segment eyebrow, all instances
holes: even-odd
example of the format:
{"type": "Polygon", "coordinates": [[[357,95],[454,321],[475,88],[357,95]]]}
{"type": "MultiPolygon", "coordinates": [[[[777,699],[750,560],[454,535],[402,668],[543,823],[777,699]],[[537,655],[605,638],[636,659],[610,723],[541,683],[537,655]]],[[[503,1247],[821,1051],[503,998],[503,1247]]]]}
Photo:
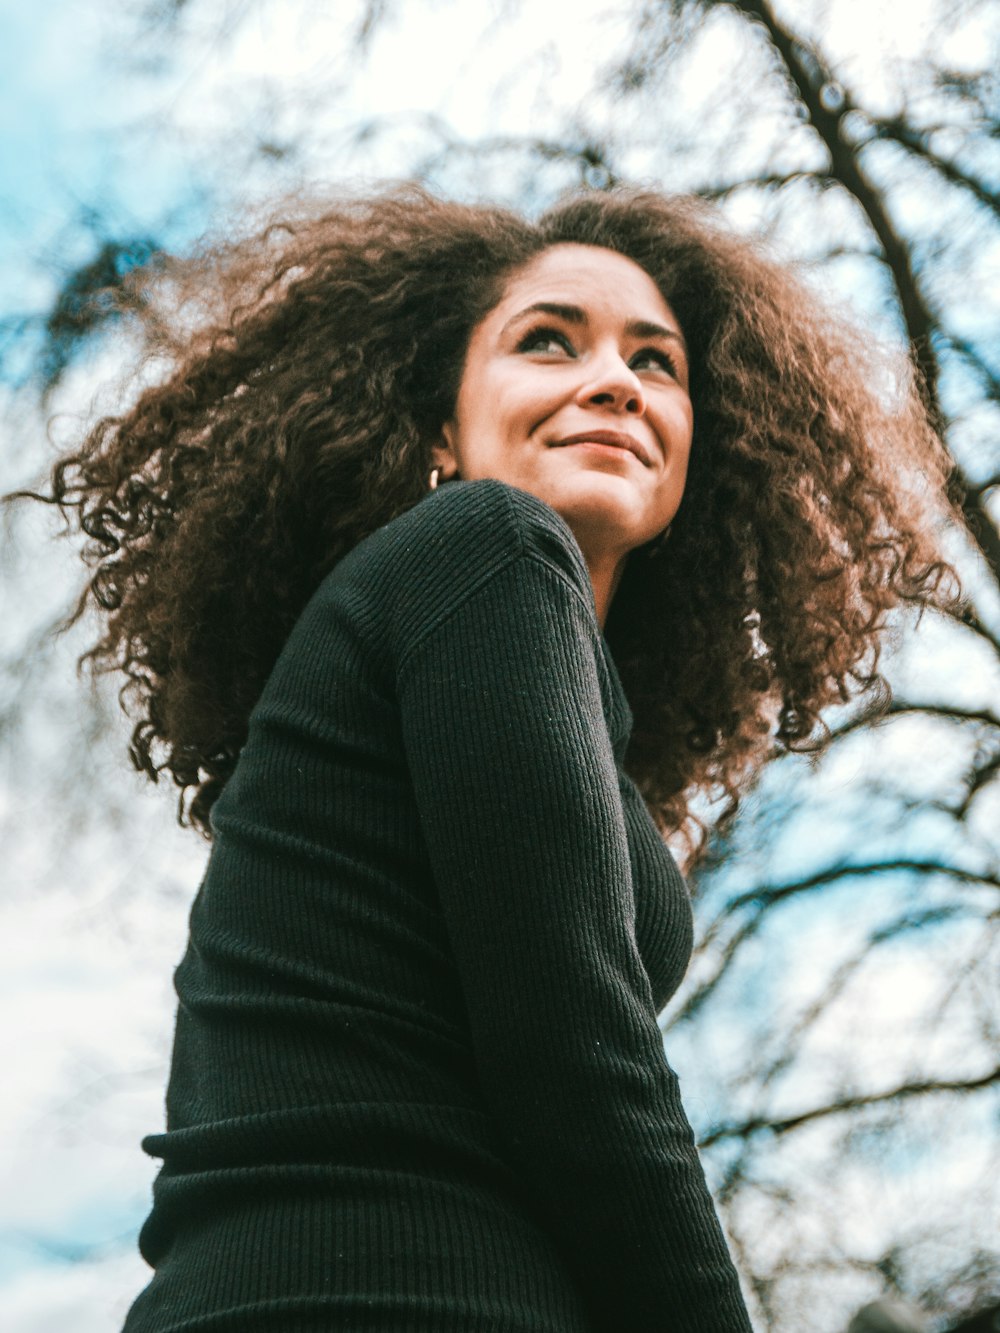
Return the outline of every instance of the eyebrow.
{"type": "MultiPolygon", "coordinates": [[[[545,313],[562,319],[568,323],[576,325],[586,325],[588,321],[587,313],[576,305],[542,301],[532,304],[514,315],[503,328],[503,333],[519,320],[534,313],[545,313]]],[[[686,342],[679,332],[657,323],[644,320],[634,320],[627,323],[624,329],[627,335],[641,338],[652,337],[664,338],[676,342],[686,353],[686,342]]]]}

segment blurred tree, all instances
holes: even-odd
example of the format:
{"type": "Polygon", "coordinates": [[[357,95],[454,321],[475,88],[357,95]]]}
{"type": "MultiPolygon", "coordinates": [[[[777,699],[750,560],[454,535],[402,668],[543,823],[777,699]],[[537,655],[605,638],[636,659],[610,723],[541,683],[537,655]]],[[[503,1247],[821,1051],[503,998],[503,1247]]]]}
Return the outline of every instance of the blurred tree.
{"type": "MultiPolygon", "coordinates": [[[[1000,88],[996,77],[1000,12],[992,0],[930,1],[912,10],[847,1],[789,0],[776,6],[732,0],[643,0],[630,13],[630,39],[582,105],[533,135],[502,131],[478,136],[427,110],[407,119],[409,171],[454,194],[491,194],[534,208],[571,183],[600,188],[641,179],[715,199],[736,225],[764,233],[777,251],[807,264],[823,296],[851,302],[882,336],[906,340],[925,398],[954,458],[954,493],[969,526],[950,540],[969,598],[962,618],[927,617],[919,628],[900,623],[886,659],[896,701],[879,719],[862,703],[828,718],[833,738],[822,754],[774,756],[738,819],[697,872],[699,940],[688,984],[662,1019],[670,1058],[679,1067],[727,1225],[754,1297],[761,1330],[839,1330],[862,1301],[885,1297],[917,1304],[943,1329],[997,1296],[995,1132],[1000,1026],[996,989],[1000,911],[1000,352],[995,275],[1000,243],[1000,88]]],[[[212,149],[234,170],[256,161],[265,179],[284,184],[351,172],[400,134],[400,117],[368,116],[332,134],[314,89],[295,116],[277,79],[212,149]]],[[[100,320],[100,284],[116,282],[146,241],[103,236],[86,262],[68,272],[45,324],[39,380],[54,384],[100,320]]],[[[180,41],[196,15],[221,50],[243,21],[275,4],[191,0],[140,9],[147,35],[180,41]]],[[[353,20],[341,63],[371,59],[383,31],[407,6],[370,0],[353,20]]],[[[485,15],[495,26],[517,16],[512,5],[485,15]]]]}
{"type": "Polygon", "coordinates": [[[93,259],[70,272],[63,281],[54,305],[45,318],[41,357],[37,370],[43,394],[47,396],[59,381],[78,347],[89,339],[108,322],[119,318],[111,296],[131,270],[149,262],[158,249],[157,243],[148,237],[132,237],[121,239],[107,237],[99,240],[97,252],[93,259]]]}

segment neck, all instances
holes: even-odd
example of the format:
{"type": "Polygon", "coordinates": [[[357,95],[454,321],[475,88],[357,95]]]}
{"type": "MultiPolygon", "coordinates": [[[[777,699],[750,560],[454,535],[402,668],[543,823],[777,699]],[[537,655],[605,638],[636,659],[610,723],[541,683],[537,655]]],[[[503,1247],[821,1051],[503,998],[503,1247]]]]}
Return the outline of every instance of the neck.
{"type": "Polygon", "coordinates": [[[624,571],[627,555],[614,557],[605,553],[594,559],[585,548],[581,548],[587,564],[593,590],[598,623],[602,633],[612,601],[624,571]]]}

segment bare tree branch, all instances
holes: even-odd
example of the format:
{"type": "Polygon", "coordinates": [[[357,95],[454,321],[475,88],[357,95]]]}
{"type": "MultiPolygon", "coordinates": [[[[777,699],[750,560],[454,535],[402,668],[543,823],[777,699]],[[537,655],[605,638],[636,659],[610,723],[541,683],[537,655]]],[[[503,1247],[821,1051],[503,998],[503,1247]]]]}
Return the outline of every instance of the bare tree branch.
{"type": "MultiPolygon", "coordinates": [[[[1000,376],[988,366],[979,352],[971,343],[955,334],[950,332],[945,335],[951,347],[973,367],[986,388],[989,400],[1000,403],[1000,376]]],[[[993,482],[975,488],[981,494],[992,484],[996,484],[996,477],[993,482]]]]}
{"type": "Polygon", "coordinates": [[[896,290],[930,417],[940,426],[944,420],[938,392],[940,369],[931,340],[939,324],[923,293],[913,265],[909,246],[898,232],[886,208],[884,198],[860,164],[857,150],[843,130],[844,118],[859,107],[813,48],[793,34],[776,16],[768,0],[722,0],[763,26],[771,43],[780,58],[794,93],[808,114],[809,121],[825,145],[830,159],[830,174],[859,203],[880,242],[895,280],[896,290]]]}
{"type": "MultiPolygon", "coordinates": [[[[939,393],[940,367],[934,341],[940,330],[940,321],[924,293],[913,262],[912,249],[898,231],[888,211],[883,193],[871,180],[860,162],[860,151],[844,128],[845,116],[861,109],[814,48],[797,37],[777,18],[768,0],[715,0],[731,6],[765,28],[770,43],[780,59],[792,89],[830,155],[830,174],[858,203],[879,240],[891,273],[928,415],[937,428],[944,431],[946,424],[939,393]]],[[[952,481],[952,494],[996,581],[1000,584],[1000,535],[989,512],[961,465],[955,460],[952,481]]]]}
{"type": "Polygon", "coordinates": [[[795,1062],[799,1051],[797,1043],[842,994],[858,970],[869,958],[873,951],[883,944],[895,942],[902,935],[968,916],[967,910],[958,905],[944,905],[916,912],[911,912],[896,916],[870,933],[862,946],[836,968],[824,987],[785,1032],[782,1052],[769,1064],[755,1070],[755,1085],[763,1090],[795,1062]]]}
{"type": "Polygon", "coordinates": [[[712,974],[694,989],[672,1019],[672,1025],[690,1020],[703,1006],[720,984],[737,954],[768,920],[768,912],[782,903],[846,880],[902,872],[922,877],[941,876],[958,884],[1000,889],[1000,871],[978,873],[939,861],[899,858],[867,863],[842,863],[826,867],[809,876],[781,885],[763,885],[731,898],[708,926],[699,947],[699,953],[711,949],[724,930],[740,912],[752,908],[743,922],[735,928],[722,947],[712,974]]]}
{"type": "Polygon", "coordinates": [[[876,712],[865,710],[832,728],[830,744],[860,731],[879,726],[889,719],[907,716],[926,716],[962,724],[976,724],[1000,730],[1000,716],[987,709],[969,709],[945,703],[894,700],[887,707],[876,712]]]}
{"type": "Polygon", "coordinates": [[[945,1093],[971,1093],[1000,1083],[1000,1065],[976,1079],[913,1081],[881,1093],[847,1097],[802,1112],[794,1116],[777,1119],[765,1117],[751,1118],[741,1122],[717,1127],[699,1141],[699,1147],[704,1149],[726,1139],[745,1139],[764,1132],[779,1136],[821,1119],[856,1111],[872,1106],[895,1102],[909,1098],[945,1093]]]}
{"type": "Polygon", "coordinates": [[[607,189],[623,183],[623,179],[610,163],[606,147],[592,140],[584,139],[569,142],[538,137],[511,135],[496,135],[472,141],[461,140],[439,129],[444,141],[441,149],[423,163],[420,174],[428,174],[437,162],[447,157],[466,155],[480,159],[508,152],[526,153],[546,162],[566,162],[577,166],[585,183],[596,188],[607,189]]]}
{"type": "Polygon", "coordinates": [[[750,188],[754,189],[777,190],[800,181],[814,182],[820,185],[829,184],[832,179],[826,173],[811,171],[796,171],[789,173],[765,174],[747,177],[727,183],[704,187],[697,191],[700,196],[708,200],[719,201],[743,189],[750,188]]]}
{"type": "Polygon", "coordinates": [[[902,116],[886,119],[871,117],[870,122],[876,139],[894,141],[926,162],[945,179],[969,193],[1000,218],[1000,195],[975,177],[933,151],[929,142],[929,134],[915,129],[902,116]]]}
{"type": "Polygon", "coordinates": [[[988,786],[1000,772],[1000,748],[993,755],[974,764],[966,779],[967,793],[961,803],[956,807],[955,814],[956,818],[963,819],[968,812],[975,797],[988,786]]]}
{"type": "Polygon", "coordinates": [[[963,884],[984,886],[1000,889],[1000,872],[975,872],[939,861],[896,858],[866,863],[843,863],[831,866],[801,879],[777,886],[761,886],[733,898],[729,906],[731,912],[750,906],[762,908],[839,880],[900,872],[924,876],[940,875],[963,884]]]}

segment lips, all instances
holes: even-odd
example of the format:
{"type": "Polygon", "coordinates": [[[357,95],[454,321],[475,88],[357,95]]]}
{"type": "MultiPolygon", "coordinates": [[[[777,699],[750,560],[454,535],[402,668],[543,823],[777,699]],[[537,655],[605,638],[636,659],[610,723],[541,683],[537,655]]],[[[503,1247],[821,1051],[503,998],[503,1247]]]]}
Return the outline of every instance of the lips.
{"type": "Polygon", "coordinates": [[[652,462],[649,451],[645,445],[626,433],[609,430],[592,430],[578,433],[555,442],[553,447],[561,447],[576,444],[591,443],[609,445],[631,452],[643,465],[650,466],[652,462]]]}

